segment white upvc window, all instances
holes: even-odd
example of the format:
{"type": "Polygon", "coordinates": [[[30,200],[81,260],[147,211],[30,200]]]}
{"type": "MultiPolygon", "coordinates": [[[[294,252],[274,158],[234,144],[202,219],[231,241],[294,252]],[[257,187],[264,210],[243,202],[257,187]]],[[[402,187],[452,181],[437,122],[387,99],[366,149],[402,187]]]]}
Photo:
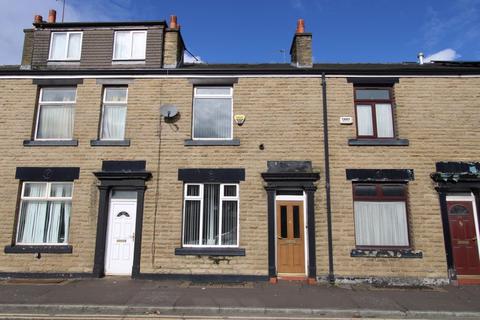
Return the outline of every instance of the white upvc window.
{"type": "Polygon", "coordinates": [[[73,182],[24,182],[22,188],[21,199],[16,238],[16,243],[23,245],[63,245],[68,243],[69,225],[71,214],[71,205],[73,190],[73,182]]]}
{"type": "Polygon", "coordinates": [[[233,136],[233,127],[232,123],[233,115],[233,87],[202,87],[194,87],[193,111],[192,132],[193,140],[231,140],[233,136]]]}
{"type": "Polygon", "coordinates": [[[72,140],[73,138],[74,119],[76,98],[76,87],[49,87],[47,88],[42,88],[40,92],[36,122],[35,135],[35,140],[72,140]]]}
{"type": "Polygon", "coordinates": [[[124,140],[125,135],[125,131],[127,108],[128,91],[127,87],[105,87],[104,89],[102,109],[102,118],[100,132],[100,140],[124,140]]]}
{"type": "Polygon", "coordinates": [[[239,184],[218,184],[212,183],[198,184],[187,183],[184,187],[183,237],[182,241],[183,247],[238,247],[239,239],[239,184]]]}
{"type": "Polygon", "coordinates": [[[49,60],[61,61],[70,60],[76,61],[80,60],[81,56],[82,42],[83,32],[52,32],[51,37],[49,55],[49,60]]]}
{"type": "Polygon", "coordinates": [[[134,31],[116,31],[114,37],[113,60],[145,60],[146,50],[146,45],[147,31],[141,30],[136,30],[134,31]]]}

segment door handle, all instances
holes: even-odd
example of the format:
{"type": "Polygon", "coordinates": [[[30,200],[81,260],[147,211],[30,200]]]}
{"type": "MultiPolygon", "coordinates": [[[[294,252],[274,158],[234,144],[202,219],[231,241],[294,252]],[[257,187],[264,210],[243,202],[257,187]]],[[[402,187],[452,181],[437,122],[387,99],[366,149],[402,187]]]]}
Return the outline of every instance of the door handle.
{"type": "Polygon", "coordinates": [[[131,237],[132,241],[135,241],[135,232],[134,232],[131,237]]]}
{"type": "Polygon", "coordinates": [[[477,238],[475,237],[471,239],[471,240],[475,242],[476,240],[477,242],[477,238]]]}

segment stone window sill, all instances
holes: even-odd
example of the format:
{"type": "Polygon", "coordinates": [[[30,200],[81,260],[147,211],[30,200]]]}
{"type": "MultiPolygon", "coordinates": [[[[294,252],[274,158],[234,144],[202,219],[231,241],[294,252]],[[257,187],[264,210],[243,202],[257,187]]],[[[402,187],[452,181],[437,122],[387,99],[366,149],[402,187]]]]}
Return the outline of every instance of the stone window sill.
{"type": "Polygon", "coordinates": [[[206,256],[245,256],[245,248],[192,248],[187,247],[183,248],[175,248],[175,255],[185,255],[206,256]]]}
{"type": "Polygon", "coordinates": [[[399,139],[393,138],[395,139],[349,139],[348,141],[348,145],[351,146],[408,146],[409,144],[409,140],[407,139],[399,139]]]}
{"type": "Polygon", "coordinates": [[[408,249],[357,249],[351,249],[351,257],[358,258],[419,258],[423,258],[423,252],[418,250],[408,249]]]}
{"type": "Polygon", "coordinates": [[[19,254],[42,253],[68,254],[73,252],[73,247],[70,245],[15,245],[13,246],[5,246],[4,251],[7,254],[15,253],[19,254]]]}
{"type": "Polygon", "coordinates": [[[72,140],[24,140],[23,143],[24,146],[74,146],[78,146],[78,140],[74,139],[72,140]]]}
{"type": "Polygon", "coordinates": [[[184,145],[187,146],[238,146],[240,145],[240,141],[239,139],[225,140],[195,140],[189,139],[184,141],[184,145]]]}
{"type": "Polygon", "coordinates": [[[91,146],[130,146],[130,139],[126,139],[122,140],[91,140],[90,143],[91,146]]]}

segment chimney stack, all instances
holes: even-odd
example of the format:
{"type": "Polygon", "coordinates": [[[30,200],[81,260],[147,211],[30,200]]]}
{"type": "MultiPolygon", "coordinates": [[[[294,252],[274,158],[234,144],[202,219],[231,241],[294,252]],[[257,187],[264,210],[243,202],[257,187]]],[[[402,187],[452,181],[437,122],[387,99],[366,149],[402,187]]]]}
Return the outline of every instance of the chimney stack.
{"type": "Polygon", "coordinates": [[[49,9],[48,22],[49,23],[56,23],[56,10],[52,9],[50,11],[49,9]]]}
{"type": "Polygon", "coordinates": [[[312,49],[312,33],[305,33],[305,24],[303,19],[298,19],[297,24],[296,32],[294,36],[290,51],[292,65],[301,68],[310,68],[313,66],[312,49]]]}
{"type": "Polygon", "coordinates": [[[34,18],[34,22],[32,23],[37,24],[41,24],[43,21],[43,17],[40,15],[35,15],[34,18]]]}
{"type": "Polygon", "coordinates": [[[180,24],[178,24],[177,17],[176,15],[171,15],[170,20],[169,27],[165,30],[163,60],[163,68],[176,68],[180,66],[183,62],[183,58],[185,47],[180,31],[180,24]]]}

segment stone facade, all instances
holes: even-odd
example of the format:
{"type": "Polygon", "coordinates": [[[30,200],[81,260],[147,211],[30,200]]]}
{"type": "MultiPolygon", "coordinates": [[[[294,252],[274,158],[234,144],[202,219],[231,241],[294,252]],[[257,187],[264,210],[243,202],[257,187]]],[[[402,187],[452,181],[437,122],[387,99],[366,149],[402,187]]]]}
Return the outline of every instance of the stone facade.
{"type": "MultiPolygon", "coordinates": [[[[233,138],[240,141],[239,145],[189,145],[184,141],[192,139],[192,112],[193,88],[192,79],[206,78],[201,69],[188,72],[177,67],[183,74],[150,73],[148,77],[142,77],[142,69],[121,76],[109,76],[110,80],[128,78],[128,106],[125,137],[130,139],[130,146],[94,146],[89,142],[98,138],[103,85],[97,78],[105,78],[101,71],[75,76],[83,80],[77,86],[74,133],[73,138],[78,140],[78,146],[27,146],[22,141],[31,139],[35,124],[39,86],[31,80],[48,76],[55,79],[55,73],[33,74],[17,70],[0,73],[0,150],[1,154],[0,179],[1,208],[0,245],[14,246],[21,182],[14,176],[17,167],[80,167],[80,178],[74,182],[69,242],[73,253],[44,253],[40,254],[0,253],[0,275],[37,274],[91,274],[94,265],[99,209],[99,182],[93,173],[102,171],[102,160],[144,160],[152,178],[147,181],[143,213],[140,263],[140,274],[152,275],[233,276],[255,276],[266,279],[269,273],[268,221],[267,194],[262,173],[267,172],[267,161],[311,161],[314,172],[320,174],[314,202],[316,261],[316,277],[325,279],[329,272],[323,114],[324,105],[321,73],[330,66],[314,66],[303,73],[285,66],[283,74],[265,69],[248,74],[230,70],[220,70],[219,75],[210,79],[222,80],[225,74],[236,79],[233,89],[233,115],[245,115],[246,121],[241,126],[233,123],[233,138]],[[245,180],[240,182],[239,247],[245,249],[245,256],[175,255],[175,249],[182,247],[183,182],[179,180],[178,170],[189,168],[241,168],[245,170],[245,180]],[[175,105],[180,113],[173,121],[167,121],[161,116],[159,107],[166,104],[175,105]]],[[[330,164],[330,177],[334,275],[340,279],[378,278],[425,279],[431,282],[449,278],[439,198],[430,174],[435,171],[435,163],[443,161],[477,161],[480,157],[476,144],[480,137],[478,113],[480,93],[480,74],[468,77],[427,73],[417,67],[418,75],[402,75],[393,86],[396,137],[410,141],[407,145],[389,146],[357,146],[348,144],[349,139],[356,137],[354,100],[354,86],[340,69],[326,75],[330,164]],[[380,254],[379,258],[351,252],[356,248],[352,188],[352,182],[346,179],[346,169],[413,169],[415,179],[408,182],[408,217],[411,252],[404,254],[380,254]],[[354,118],[354,125],[341,125],[338,119],[349,116],[354,118]]],[[[294,42],[294,58],[302,67],[311,63],[311,34],[296,35],[294,42]],[[310,49],[300,52],[305,35],[310,49]]],[[[180,32],[168,30],[165,35],[164,65],[179,63],[180,32]]],[[[377,70],[363,69],[360,73],[381,80],[377,70]]]]}

